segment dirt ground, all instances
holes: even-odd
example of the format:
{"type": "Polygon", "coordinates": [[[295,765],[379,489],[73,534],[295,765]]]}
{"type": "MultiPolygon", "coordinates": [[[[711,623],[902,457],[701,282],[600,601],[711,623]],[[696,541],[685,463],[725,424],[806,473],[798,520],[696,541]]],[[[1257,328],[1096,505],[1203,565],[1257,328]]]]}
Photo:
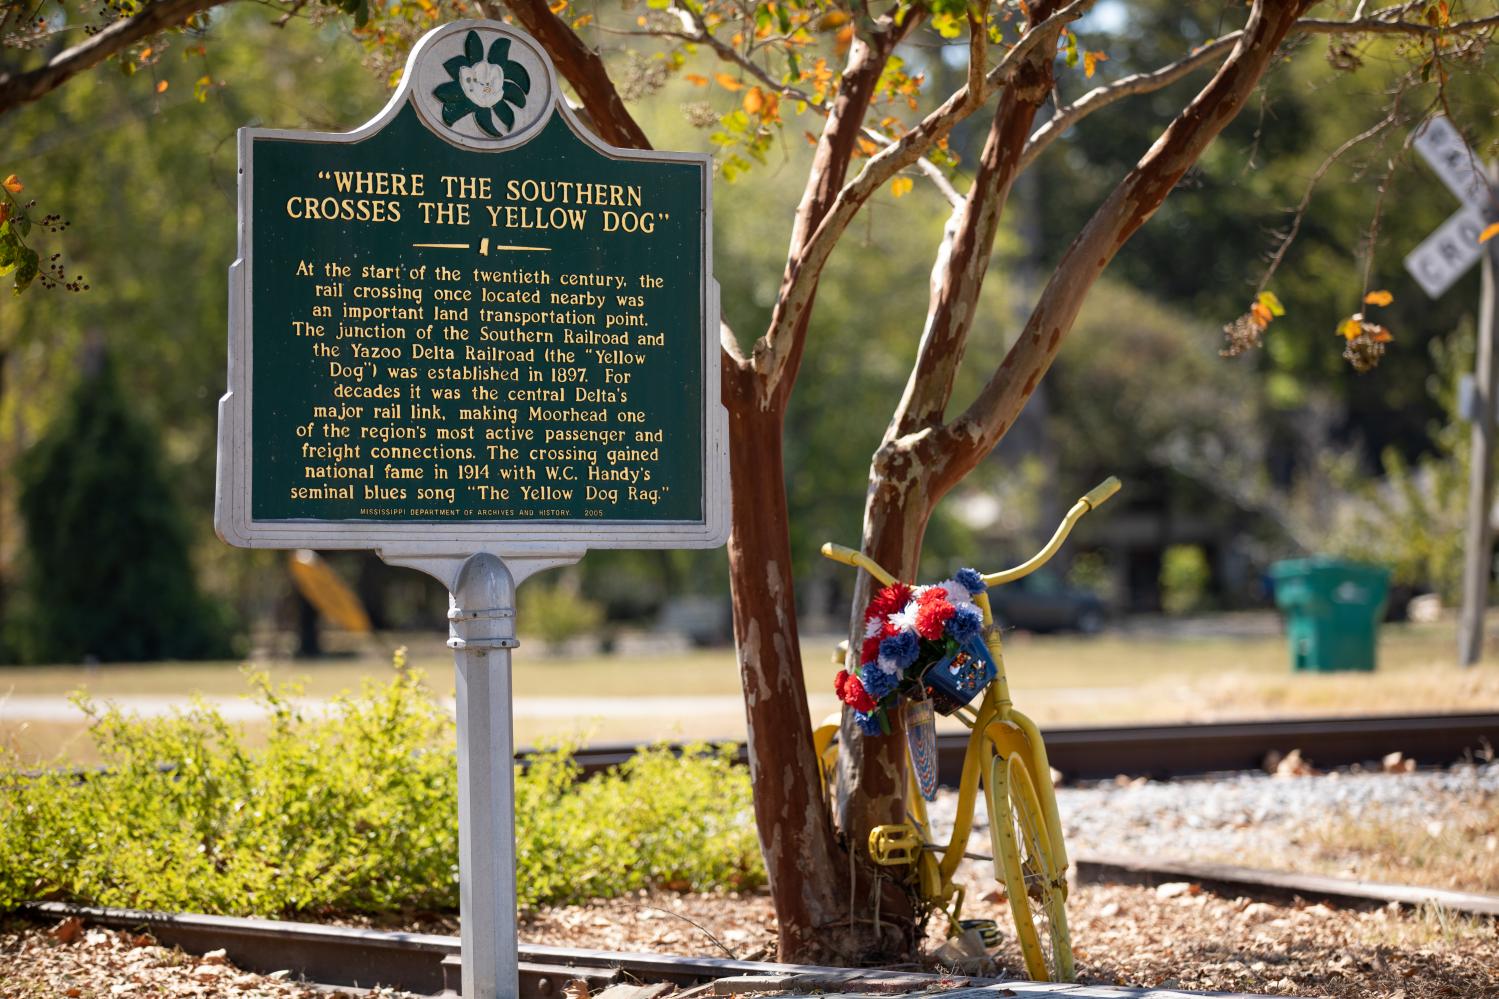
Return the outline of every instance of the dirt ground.
{"type": "MultiPolygon", "coordinates": [[[[1499,998],[1499,921],[1459,919],[1445,912],[1345,911],[1320,905],[1289,907],[1221,897],[1181,884],[1157,889],[1115,886],[1079,886],[1069,905],[1081,979],[1089,983],[1360,999],[1499,998]]],[[[283,977],[244,974],[220,957],[193,957],[157,946],[149,938],[69,924],[44,927],[15,920],[0,926],[0,998],[12,999],[112,999],[123,996],[175,999],[308,999],[329,996],[283,977]]],[[[766,895],[681,895],[657,893],[541,912],[522,926],[522,939],[534,944],[773,960],[775,919],[766,895]]],[[[967,915],[1009,918],[1002,899],[980,895],[975,884],[967,915]]],[[[1008,932],[995,957],[1004,978],[1020,977],[1018,952],[1008,932]]],[[[424,931],[454,932],[451,920],[422,920],[424,931]]],[[[396,998],[404,993],[360,990],[345,995],[396,998]]]]}

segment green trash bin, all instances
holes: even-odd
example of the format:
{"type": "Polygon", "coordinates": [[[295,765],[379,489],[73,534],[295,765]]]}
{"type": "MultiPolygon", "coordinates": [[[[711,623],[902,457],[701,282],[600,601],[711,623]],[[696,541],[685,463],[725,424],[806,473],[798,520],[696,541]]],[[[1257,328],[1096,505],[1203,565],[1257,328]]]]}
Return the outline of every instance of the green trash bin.
{"type": "Polygon", "coordinates": [[[1386,605],[1390,570],[1384,567],[1323,556],[1281,561],[1270,566],[1276,604],[1286,614],[1292,669],[1322,672],[1345,670],[1373,671],[1376,660],[1376,633],[1386,605]]]}

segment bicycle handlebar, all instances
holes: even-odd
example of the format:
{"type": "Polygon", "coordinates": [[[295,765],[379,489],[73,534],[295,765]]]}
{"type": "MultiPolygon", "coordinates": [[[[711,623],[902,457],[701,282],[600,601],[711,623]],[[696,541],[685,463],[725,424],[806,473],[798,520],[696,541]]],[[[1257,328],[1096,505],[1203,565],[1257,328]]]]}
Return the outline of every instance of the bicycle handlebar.
{"type": "MultiPolygon", "coordinates": [[[[1070,509],[1047,544],[1032,558],[1012,568],[983,576],[986,585],[992,586],[1013,581],[1033,572],[1051,558],[1065,540],[1075,524],[1084,514],[1100,506],[1120,490],[1122,484],[1116,476],[1110,476],[1079,499],[1070,509]]],[[[895,582],[895,577],[863,553],[848,547],[829,542],[822,545],[821,552],[826,558],[863,569],[881,583],[887,585],[895,582]]]]}

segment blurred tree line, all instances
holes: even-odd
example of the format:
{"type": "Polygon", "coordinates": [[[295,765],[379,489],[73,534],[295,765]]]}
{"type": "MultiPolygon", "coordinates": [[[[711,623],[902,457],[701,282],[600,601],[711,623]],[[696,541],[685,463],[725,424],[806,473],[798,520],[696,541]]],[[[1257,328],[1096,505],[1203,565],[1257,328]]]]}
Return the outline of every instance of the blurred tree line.
{"type": "MultiPolygon", "coordinates": [[[[1290,65],[1270,76],[1260,104],[1237,119],[1121,256],[1065,346],[1030,422],[940,508],[927,534],[923,558],[934,575],[971,560],[993,565],[1033,544],[1065,501],[1109,472],[1127,480],[1125,502],[1080,530],[1081,551],[1109,543],[1110,517],[1173,510],[1212,522],[1256,564],[1307,546],[1333,518],[1352,525],[1349,548],[1394,517],[1432,523],[1427,481],[1452,473],[1454,423],[1443,408],[1460,343],[1454,332],[1477,305],[1476,275],[1432,303],[1403,272],[1399,259],[1457,206],[1403,146],[1421,107],[1334,163],[1311,194],[1309,210],[1272,283],[1289,314],[1267,331],[1264,350],[1222,359],[1220,327],[1243,310],[1311,178],[1338,142],[1384,115],[1398,72],[1346,75],[1327,40],[1309,35],[1294,44],[1290,65]],[[1335,325],[1358,305],[1375,213],[1373,281],[1396,297],[1382,316],[1397,338],[1384,365],[1359,376],[1342,361],[1335,325]],[[1364,513],[1327,511],[1334,489],[1364,513]],[[1407,502],[1379,490],[1384,470],[1407,502]]],[[[0,159],[40,202],[75,223],[55,240],[91,287],[79,294],[37,289],[0,306],[0,461],[13,472],[0,479],[0,617],[8,622],[0,658],[183,656],[223,652],[224,612],[203,610],[220,634],[142,649],[37,645],[37,609],[59,599],[45,580],[69,569],[79,548],[50,547],[61,514],[142,510],[137,529],[161,540],[144,556],[189,573],[242,624],[293,620],[279,554],[228,549],[211,534],[216,405],[224,383],[226,272],[235,244],[236,128],[247,124],[346,131],[376,112],[388,93],[342,22],[296,17],[277,27],[259,9],[219,8],[197,29],[135,59],[132,75],[98,70],[5,117],[0,159]],[[123,457],[118,438],[68,435],[101,393],[87,381],[91,351],[106,359],[135,432],[155,443],[158,478],[123,457]],[[73,471],[55,472],[64,451],[73,471]]],[[[822,283],[802,381],[787,418],[786,456],[796,568],[810,610],[842,614],[841,574],[815,557],[821,540],[857,541],[868,467],[891,398],[901,394],[926,302],[926,251],[939,240],[946,203],[920,182],[906,197],[931,208],[914,212],[883,192],[822,283]]],[[[1008,219],[992,264],[1011,279],[989,282],[970,350],[1000,352],[1043,275],[1131,154],[1151,141],[1149,115],[1094,115],[1069,132],[1008,219]]],[[[793,179],[811,148],[788,139],[769,150],[766,166],[720,186],[715,200],[716,270],[729,323],[744,330],[775,295],[793,179]]],[[[692,592],[727,600],[722,552],[595,552],[568,582],[616,621],[648,619],[669,596],[692,592]]],[[[1167,61],[1196,26],[1213,23],[1214,5],[1157,0],[1122,18],[1105,3],[1082,26],[1109,56],[1098,72],[1119,75],[1167,61]]],[[[351,552],[333,557],[380,627],[433,627],[445,600],[432,582],[351,552]]],[[[642,68],[630,97],[647,130],[676,148],[706,149],[717,118],[701,90],[642,68]]],[[[1452,112],[1492,156],[1499,88],[1492,75],[1467,74],[1449,89],[1452,112]]],[[[909,44],[908,62],[932,76],[963,76],[932,35],[909,44]]],[[[113,598],[136,600],[180,621],[180,604],[129,580],[118,566],[113,598]]],[[[1434,583],[1430,562],[1381,550],[1414,583],[1434,583]]],[[[951,147],[971,164],[984,131],[977,123],[954,131],[951,147]]],[[[1130,587],[1155,585],[1149,565],[1117,577],[1130,587]]],[[[965,405],[977,384],[959,386],[954,402],[965,405]]],[[[1156,553],[1181,539],[1151,538],[1156,553]]],[[[1178,92],[1143,99],[1181,104],[1178,92]]]]}

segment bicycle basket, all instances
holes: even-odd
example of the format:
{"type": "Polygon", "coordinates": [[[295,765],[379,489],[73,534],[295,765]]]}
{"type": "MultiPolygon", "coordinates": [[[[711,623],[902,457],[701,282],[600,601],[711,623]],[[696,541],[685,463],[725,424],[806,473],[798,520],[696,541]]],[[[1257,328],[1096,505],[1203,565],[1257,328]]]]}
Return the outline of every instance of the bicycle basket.
{"type": "Polygon", "coordinates": [[[954,651],[929,667],[923,675],[922,684],[936,711],[944,716],[951,715],[978,695],[997,676],[997,667],[982,637],[974,634],[961,643],[954,651]]]}

